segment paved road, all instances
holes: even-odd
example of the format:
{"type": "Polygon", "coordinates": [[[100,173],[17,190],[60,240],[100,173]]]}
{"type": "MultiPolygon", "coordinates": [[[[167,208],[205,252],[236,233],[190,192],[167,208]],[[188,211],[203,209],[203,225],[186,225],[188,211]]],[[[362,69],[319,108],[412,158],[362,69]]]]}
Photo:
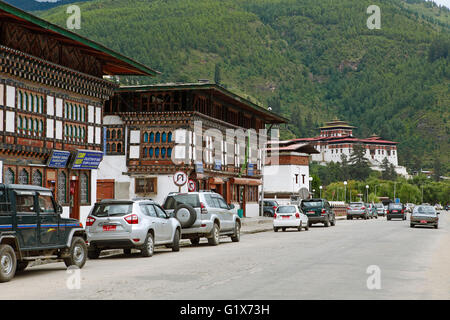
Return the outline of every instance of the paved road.
{"type": "Polygon", "coordinates": [[[8,283],[0,284],[0,299],[216,299],[450,299],[450,212],[443,212],[440,216],[440,229],[409,228],[409,221],[364,220],[338,221],[335,227],[326,228],[315,226],[308,231],[268,232],[243,235],[240,243],[233,243],[226,237],[218,247],[210,247],[204,242],[198,247],[183,247],[179,253],[173,253],[168,249],[159,249],[152,258],[140,258],[137,254],[132,257],[117,255],[89,261],[81,271],[81,289],[67,290],[66,282],[69,276],[63,263],[57,263],[29,268],[8,283]],[[371,265],[377,265],[380,271],[381,289],[368,290],[366,269],[371,265]]]}

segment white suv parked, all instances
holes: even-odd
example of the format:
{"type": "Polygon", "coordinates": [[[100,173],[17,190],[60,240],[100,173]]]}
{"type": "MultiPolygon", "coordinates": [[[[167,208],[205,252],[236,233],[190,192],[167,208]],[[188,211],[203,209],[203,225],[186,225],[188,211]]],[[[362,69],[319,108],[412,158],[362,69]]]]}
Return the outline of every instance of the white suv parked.
{"type": "Polygon", "coordinates": [[[136,199],[132,200],[104,200],[95,204],[86,220],[86,229],[87,239],[89,243],[88,256],[91,260],[99,257],[101,250],[110,249],[124,249],[124,254],[130,254],[132,248],[141,250],[141,255],[145,257],[149,257],[153,255],[155,246],[164,245],[172,248],[173,251],[179,251],[179,244],[181,233],[181,226],[178,220],[169,216],[158,204],[151,200],[145,199],[136,199]]]}
{"type": "Polygon", "coordinates": [[[228,205],[220,194],[210,191],[198,191],[200,192],[180,193],[170,193],[166,198],[163,205],[164,210],[169,214],[179,220],[182,227],[181,234],[183,239],[190,239],[191,243],[195,245],[199,243],[201,237],[207,237],[209,245],[219,245],[219,236],[230,236],[233,242],[240,242],[240,235],[241,221],[238,215],[232,211],[235,205],[228,205]]]}

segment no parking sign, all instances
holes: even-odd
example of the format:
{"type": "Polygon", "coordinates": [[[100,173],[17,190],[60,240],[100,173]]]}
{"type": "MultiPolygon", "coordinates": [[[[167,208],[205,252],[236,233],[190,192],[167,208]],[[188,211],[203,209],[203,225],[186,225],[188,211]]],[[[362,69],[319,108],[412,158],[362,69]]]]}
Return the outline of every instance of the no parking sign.
{"type": "Polygon", "coordinates": [[[188,181],[188,191],[191,192],[195,192],[196,190],[196,184],[194,180],[190,179],[188,181]]]}

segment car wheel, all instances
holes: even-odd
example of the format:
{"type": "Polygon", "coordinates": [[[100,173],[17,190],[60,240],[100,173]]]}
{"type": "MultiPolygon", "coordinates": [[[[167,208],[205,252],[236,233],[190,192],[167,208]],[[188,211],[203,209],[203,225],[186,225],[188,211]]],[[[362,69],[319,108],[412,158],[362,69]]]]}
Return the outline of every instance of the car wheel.
{"type": "Polygon", "coordinates": [[[330,226],[330,222],[328,218],[327,218],[325,222],[324,223],[324,227],[329,227],[330,226]]]}
{"type": "MultiPolygon", "coordinates": [[[[88,249],[87,255],[89,259],[98,259],[100,255],[101,251],[102,250],[94,249],[88,249]]],[[[126,250],[125,248],[124,253],[127,254],[126,252],[127,248],[126,250]]],[[[131,253],[131,250],[130,251],[131,253]]]]}
{"type": "Polygon", "coordinates": [[[434,228],[437,229],[438,229],[438,225],[435,225],[434,228]]]}
{"type": "Polygon", "coordinates": [[[178,252],[180,249],[180,231],[178,228],[175,232],[174,238],[172,246],[172,251],[174,252],[178,252]]]}
{"type": "Polygon", "coordinates": [[[308,231],[309,229],[309,223],[307,223],[305,227],[305,230],[308,231]]]}
{"type": "Polygon", "coordinates": [[[16,270],[16,266],[17,262],[16,257],[14,250],[11,246],[7,245],[0,245],[0,282],[5,282],[9,281],[14,277],[16,270]]]}
{"type": "Polygon", "coordinates": [[[286,230],[285,226],[284,228],[283,226],[282,231],[285,232],[286,230]]]}
{"type": "Polygon", "coordinates": [[[146,239],[143,246],[139,249],[141,249],[141,256],[144,257],[149,257],[153,256],[154,250],[154,239],[153,235],[149,232],[146,237],[146,239]]]}
{"type": "Polygon", "coordinates": [[[263,216],[270,217],[271,215],[271,213],[266,211],[263,213],[263,216]]]}
{"type": "Polygon", "coordinates": [[[191,238],[190,240],[191,244],[195,246],[199,245],[200,239],[201,238],[197,237],[195,238],[191,238]]]}
{"type": "Polygon", "coordinates": [[[87,255],[88,251],[86,244],[83,238],[79,237],[73,237],[71,246],[69,250],[69,257],[63,259],[66,266],[66,267],[75,266],[81,269],[84,265],[87,259],[87,255]]]}
{"type": "Polygon", "coordinates": [[[240,240],[240,223],[236,222],[235,225],[235,229],[234,233],[231,237],[232,242],[239,242],[240,240]]]}
{"type": "Polygon", "coordinates": [[[28,261],[20,261],[20,262],[18,261],[17,263],[16,272],[20,272],[25,270],[27,267],[29,263],[28,261]]]}
{"type": "Polygon", "coordinates": [[[414,224],[410,224],[410,227],[413,228],[414,228],[414,224]]]}
{"type": "Polygon", "coordinates": [[[300,220],[300,226],[299,224],[298,231],[301,232],[302,230],[302,223],[300,220]]]}
{"type": "Polygon", "coordinates": [[[331,226],[335,226],[336,222],[336,219],[335,216],[331,222],[331,226]]]}
{"type": "Polygon", "coordinates": [[[131,253],[131,249],[129,248],[127,249],[123,249],[123,253],[126,255],[130,255],[131,253]]]}
{"type": "Polygon", "coordinates": [[[275,227],[273,228],[274,232],[278,232],[278,228],[275,227]]]}
{"type": "Polygon", "coordinates": [[[216,246],[220,243],[219,236],[220,230],[218,225],[216,224],[218,223],[214,223],[213,229],[211,235],[211,236],[208,240],[209,245],[216,246]]]}

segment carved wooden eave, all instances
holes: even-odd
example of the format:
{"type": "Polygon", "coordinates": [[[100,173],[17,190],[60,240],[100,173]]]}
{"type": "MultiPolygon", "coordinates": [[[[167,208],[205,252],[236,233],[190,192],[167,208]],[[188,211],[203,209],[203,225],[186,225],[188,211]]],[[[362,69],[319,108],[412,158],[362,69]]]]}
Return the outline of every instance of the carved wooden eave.
{"type": "Polygon", "coordinates": [[[11,48],[0,45],[0,72],[44,85],[54,87],[103,100],[109,99],[113,94],[118,85],[112,82],[86,74],[71,69],[33,56],[11,48]]]}

